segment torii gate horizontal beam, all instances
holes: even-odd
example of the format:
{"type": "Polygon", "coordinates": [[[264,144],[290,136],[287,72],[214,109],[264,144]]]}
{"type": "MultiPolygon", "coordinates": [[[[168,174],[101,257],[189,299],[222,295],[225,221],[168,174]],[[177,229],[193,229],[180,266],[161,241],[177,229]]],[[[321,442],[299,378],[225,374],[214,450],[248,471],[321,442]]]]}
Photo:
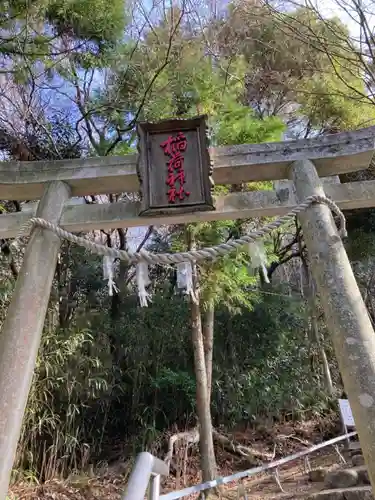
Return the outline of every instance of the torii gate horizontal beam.
{"type": "MultiPolygon", "coordinates": [[[[127,202],[108,204],[73,205],[69,204],[65,205],[60,225],[69,232],[88,232],[93,230],[126,227],[136,227],[144,225],[161,225],[205,221],[238,219],[284,215],[297,204],[290,189],[283,189],[279,192],[273,191],[256,191],[241,193],[233,193],[219,197],[215,200],[216,210],[175,215],[174,214],[156,217],[138,217],[140,202],[127,202]]],[[[325,193],[343,210],[358,208],[368,208],[375,205],[375,181],[364,181],[341,184],[324,183],[325,193]]],[[[0,238],[6,238],[16,237],[22,224],[36,215],[38,203],[24,205],[28,209],[22,212],[0,215],[0,238]]]]}
{"type": "MultiPolygon", "coordinates": [[[[366,169],[369,165],[375,149],[375,126],[364,129],[325,136],[314,139],[221,147],[210,149],[214,167],[213,177],[216,184],[238,184],[243,182],[280,180],[288,177],[288,167],[294,161],[308,159],[313,160],[320,177],[329,176],[366,169]]],[[[46,183],[54,181],[64,181],[69,185],[73,196],[80,196],[107,193],[134,192],[140,190],[136,169],[137,155],[126,155],[54,161],[16,162],[0,162],[0,199],[24,200],[39,199],[42,195],[46,183]]]]}

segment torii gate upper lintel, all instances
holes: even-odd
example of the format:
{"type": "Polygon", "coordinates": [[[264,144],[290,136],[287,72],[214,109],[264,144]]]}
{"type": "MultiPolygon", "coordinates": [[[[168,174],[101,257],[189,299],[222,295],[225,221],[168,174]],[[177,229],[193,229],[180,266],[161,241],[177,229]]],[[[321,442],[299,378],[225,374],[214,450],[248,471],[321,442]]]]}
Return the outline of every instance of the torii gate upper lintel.
{"type": "MultiPolygon", "coordinates": [[[[29,211],[13,214],[0,215],[0,238],[14,237],[22,224],[35,215],[61,225],[69,231],[88,231],[93,229],[208,220],[280,215],[310,195],[328,195],[342,208],[355,208],[375,206],[375,181],[342,184],[327,184],[324,189],[320,178],[368,168],[374,153],[375,126],[370,128],[307,140],[253,145],[230,146],[210,149],[214,165],[213,176],[216,184],[230,184],[264,180],[273,181],[291,178],[292,182],[286,195],[281,196],[275,191],[232,193],[215,200],[215,211],[142,218],[138,218],[139,202],[131,202],[108,205],[68,205],[69,197],[74,196],[138,191],[139,187],[136,169],[137,156],[93,158],[47,162],[0,162],[0,199],[41,199],[38,205],[32,205],[29,211]]],[[[313,275],[318,286],[335,350],[358,430],[372,485],[375,490],[375,335],[343,245],[339,237],[329,207],[315,204],[299,216],[310,256],[313,275]]],[[[35,228],[27,247],[23,263],[0,338],[0,500],[5,499],[45,317],[60,244],[59,238],[48,230],[35,228]]]]}
{"type": "MultiPolygon", "coordinates": [[[[232,184],[255,181],[273,181],[287,179],[289,166],[292,162],[308,158],[314,162],[320,177],[325,177],[362,170],[368,167],[373,155],[375,146],[375,126],[355,131],[333,134],[312,139],[256,144],[237,145],[211,148],[210,152],[214,165],[213,177],[216,184],[232,184]]],[[[79,196],[139,191],[139,182],[136,168],[137,155],[96,157],[68,160],[20,162],[0,162],[0,199],[24,200],[29,199],[40,199],[44,191],[45,183],[57,180],[67,182],[71,189],[71,196],[79,196]]]]}

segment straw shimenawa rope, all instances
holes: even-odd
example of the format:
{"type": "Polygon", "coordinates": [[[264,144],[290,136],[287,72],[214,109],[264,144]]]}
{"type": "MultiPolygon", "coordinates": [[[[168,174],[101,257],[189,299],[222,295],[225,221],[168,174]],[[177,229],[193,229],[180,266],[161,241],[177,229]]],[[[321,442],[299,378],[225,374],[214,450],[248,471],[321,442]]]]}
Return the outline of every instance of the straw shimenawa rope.
{"type": "Polygon", "coordinates": [[[45,220],[40,218],[31,218],[21,229],[17,239],[30,235],[33,229],[37,227],[49,230],[53,232],[61,238],[83,247],[93,253],[103,256],[108,256],[132,263],[145,262],[149,264],[167,264],[180,263],[188,261],[193,262],[197,262],[203,260],[212,260],[218,257],[223,256],[247,244],[255,242],[264,237],[316,203],[327,205],[339,218],[339,232],[341,237],[347,236],[346,229],[345,218],[338,206],[331,200],[323,196],[314,195],[307,198],[305,201],[294,208],[287,214],[251,233],[240,238],[214,246],[192,251],[176,253],[163,253],[159,254],[147,252],[145,249],[138,252],[132,252],[123,250],[119,250],[95,243],[85,238],[77,236],[64,230],[60,227],[45,220]]]}

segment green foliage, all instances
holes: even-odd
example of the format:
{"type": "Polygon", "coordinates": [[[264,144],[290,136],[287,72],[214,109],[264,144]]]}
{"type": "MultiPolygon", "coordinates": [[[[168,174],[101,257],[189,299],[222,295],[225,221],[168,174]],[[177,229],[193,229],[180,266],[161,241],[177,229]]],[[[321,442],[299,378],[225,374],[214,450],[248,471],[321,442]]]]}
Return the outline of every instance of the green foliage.
{"type": "Polygon", "coordinates": [[[95,408],[102,411],[102,416],[108,410],[107,395],[113,391],[113,383],[110,369],[106,368],[106,354],[101,348],[101,340],[98,334],[95,340],[88,330],[56,331],[52,330],[44,333],[24,421],[16,462],[20,469],[34,471],[40,478],[49,479],[58,474],[64,476],[74,469],[83,469],[87,466],[88,452],[84,449],[89,447],[86,439],[90,438],[91,452],[100,447],[102,427],[95,424],[95,408]]]}
{"type": "Polygon", "coordinates": [[[351,75],[346,75],[342,80],[331,74],[326,75],[316,75],[304,83],[304,93],[300,99],[301,106],[299,112],[302,116],[306,117],[314,128],[323,128],[330,132],[354,129],[373,125],[375,118],[375,107],[367,103],[363,103],[360,95],[365,93],[364,83],[359,77],[355,78],[351,75]],[[347,88],[349,83],[353,90],[347,88]]]}
{"type": "MultiPolygon", "coordinates": [[[[254,307],[253,312],[242,311],[240,315],[229,318],[228,329],[224,329],[224,336],[230,335],[230,360],[223,360],[224,353],[215,353],[215,389],[220,395],[220,406],[216,411],[223,412],[234,422],[247,418],[259,418],[263,415],[279,415],[286,412],[288,408],[309,408],[314,396],[311,385],[314,375],[305,368],[309,358],[309,351],[303,340],[304,327],[303,304],[299,299],[285,296],[280,289],[278,294],[264,296],[254,307]],[[228,366],[226,374],[221,372],[220,366],[231,361],[232,368],[228,366]],[[242,366],[248,367],[244,372],[240,367],[242,366]],[[293,380],[299,381],[294,385],[293,380]]],[[[223,340],[223,329],[216,329],[216,340],[219,345],[223,340]]]]}
{"type": "Polygon", "coordinates": [[[25,85],[30,83],[36,74],[41,75],[41,68],[44,67],[47,81],[52,79],[55,71],[58,70],[62,76],[69,77],[69,64],[65,64],[67,54],[85,69],[95,68],[103,58],[104,52],[115,45],[122,38],[127,22],[123,0],[114,0],[108,3],[103,0],[40,0],[29,2],[22,0],[14,0],[6,1],[0,0],[1,17],[0,22],[0,54],[4,68],[14,77],[14,81],[18,84],[25,85]],[[57,40],[65,36],[65,41],[62,45],[57,40]]]}
{"type": "Polygon", "coordinates": [[[250,108],[228,98],[219,109],[215,125],[213,125],[214,131],[214,143],[218,145],[226,145],[270,142],[280,140],[285,127],[281,119],[277,117],[271,117],[260,120],[255,118],[254,113],[250,108]]]}
{"type": "Polygon", "coordinates": [[[188,415],[192,415],[195,409],[196,399],[196,384],[192,373],[185,372],[180,370],[174,371],[167,367],[163,367],[156,375],[155,378],[151,378],[151,386],[162,395],[162,399],[163,413],[167,416],[171,415],[171,413],[176,413],[176,401],[178,401],[177,408],[177,412],[181,415],[185,413],[188,415]]]}
{"type": "Polygon", "coordinates": [[[374,255],[375,251],[375,238],[373,232],[364,231],[363,226],[355,229],[350,233],[350,237],[348,242],[346,246],[349,255],[352,260],[361,261],[365,260],[369,255],[374,255]]]}
{"type": "Polygon", "coordinates": [[[110,2],[103,0],[78,0],[74,1],[58,0],[51,0],[46,7],[46,15],[47,19],[59,28],[64,31],[71,29],[78,38],[93,40],[99,43],[106,42],[116,42],[122,35],[125,25],[125,10],[123,0],[114,0],[110,2]]]}
{"type": "Polygon", "coordinates": [[[360,62],[347,28],[339,18],[324,19],[312,9],[301,8],[285,11],[269,8],[262,3],[256,4],[241,1],[232,4],[226,19],[217,23],[213,28],[218,37],[221,56],[221,65],[230,64],[233,59],[240,58],[245,62],[246,88],[243,97],[243,102],[248,102],[260,116],[283,116],[298,132],[307,135],[318,132],[334,132],[373,124],[374,117],[373,106],[367,95],[360,62]]]}
{"type": "MultiPolygon", "coordinates": [[[[124,301],[120,318],[113,324],[105,307],[107,297],[97,290],[97,307],[100,312],[90,330],[72,328],[68,331],[53,329],[53,310],[51,309],[39,356],[18,451],[17,468],[32,471],[39,477],[49,478],[57,473],[65,475],[73,469],[84,469],[89,462],[100,460],[113,441],[147,433],[148,438],[138,446],[150,445],[153,434],[173,425],[184,426],[194,422],[195,402],[195,388],[193,358],[190,343],[189,304],[177,295],[171,297],[161,289],[148,309],[139,309],[135,298],[131,296],[124,301]]],[[[318,388],[314,382],[317,374],[308,370],[309,350],[304,345],[305,318],[303,312],[303,303],[296,298],[285,296],[280,290],[280,295],[260,295],[252,310],[239,308],[235,314],[224,306],[218,308],[215,323],[214,369],[212,405],[214,422],[228,425],[253,416],[288,413],[291,408],[305,410],[312,407],[318,388]]]]}
{"type": "Polygon", "coordinates": [[[250,309],[253,307],[253,303],[257,301],[256,295],[251,291],[250,286],[255,284],[257,280],[248,271],[249,261],[248,254],[242,251],[220,259],[211,264],[201,265],[201,275],[203,308],[206,308],[208,303],[212,302],[217,304],[222,303],[233,312],[238,311],[238,307],[246,307],[250,309]]]}

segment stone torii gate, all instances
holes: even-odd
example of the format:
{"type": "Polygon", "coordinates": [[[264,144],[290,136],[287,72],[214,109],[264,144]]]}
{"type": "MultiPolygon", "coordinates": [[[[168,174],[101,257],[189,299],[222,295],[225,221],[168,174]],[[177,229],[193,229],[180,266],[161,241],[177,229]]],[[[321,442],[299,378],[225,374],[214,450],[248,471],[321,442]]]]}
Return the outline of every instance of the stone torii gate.
{"type": "MultiPolygon", "coordinates": [[[[140,203],[131,201],[111,204],[73,205],[69,198],[78,196],[139,191],[136,155],[44,162],[0,162],[0,199],[17,200],[40,199],[39,203],[29,204],[29,211],[0,215],[0,238],[14,238],[22,225],[35,216],[59,225],[70,232],[86,232],[97,229],[180,223],[283,215],[312,195],[328,196],[343,210],[375,206],[375,181],[355,182],[345,184],[325,182],[323,178],[368,168],[375,150],[375,127],[308,140],[212,148],[213,178],[217,184],[235,184],[253,181],[277,181],[290,179],[281,190],[234,193],[216,197],[214,210],[139,216],[140,203]]],[[[352,408],[372,486],[375,492],[375,333],[329,208],[323,204],[315,204],[299,215],[311,263],[313,276],[316,281],[347,394],[352,408]]],[[[38,350],[61,240],[51,231],[35,227],[30,238],[8,312],[0,336],[0,500],[5,500],[38,350]]]]}

